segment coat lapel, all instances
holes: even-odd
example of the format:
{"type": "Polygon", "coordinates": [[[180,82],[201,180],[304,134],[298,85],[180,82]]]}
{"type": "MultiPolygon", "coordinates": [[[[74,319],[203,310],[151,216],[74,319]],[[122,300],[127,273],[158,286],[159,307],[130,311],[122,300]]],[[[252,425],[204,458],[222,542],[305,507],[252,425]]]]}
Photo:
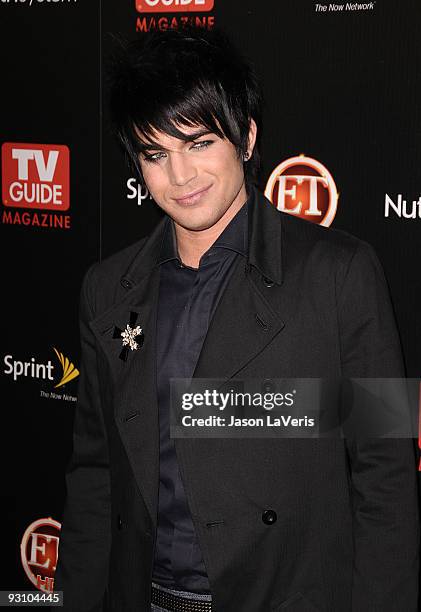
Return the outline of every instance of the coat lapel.
{"type": "Polygon", "coordinates": [[[272,307],[261,291],[266,286],[261,281],[270,282],[278,285],[282,285],[281,248],[281,235],[279,229],[279,214],[266,198],[253,189],[250,196],[248,237],[249,251],[248,259],[239,257],[229,283],[214,314],[199,357],[193,376],[199,378],[212,377],[231,378],[259,353],[284,328],[284,323],[278,311],[272,307]]]}
{"type": "Polygon", "coordinates": [[[159,269],[155,264],[163,234],[164,222],[161,222],[158,226],[126,273],[122,276],[123,284],[131,283],[131,287],[122,300],[94,320],[90,324],[107,358],[113,380],[114,396],[114,418],[141,494],[154,524],[156,523],[156,513],[159,478],[159,429],[156,378],[156,323],[159,286],[159,269]],[[124,330],[133,313],[137,313],[136,324],[141,327],[144,336],[143,345],[136,350],[129,350],[125,361],[120,358],[122,347],[122,339],[115,336],[115,328],[124,330]]]}
{"type": "Polygon", "coordinates": [[[282,330],[284,324],[278,313],[271,308],[253,280],[245,260],[240,256],[237,262],[229,283],[214,314],[199,357],[193,376],[199,378],[222,378],[226,380],[233,377],[271,342],[274,337],[282,330]]]}

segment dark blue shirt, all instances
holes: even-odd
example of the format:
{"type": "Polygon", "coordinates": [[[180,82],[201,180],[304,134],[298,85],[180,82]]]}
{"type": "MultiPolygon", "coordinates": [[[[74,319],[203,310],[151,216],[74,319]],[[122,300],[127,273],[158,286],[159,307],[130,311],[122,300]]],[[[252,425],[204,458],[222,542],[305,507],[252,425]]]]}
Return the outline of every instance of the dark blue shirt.
{"type": "Polygon", "coordinates": [[[219,300],[228,282],[236,260],[239,256],[246,257],[248,244],[247,201],[208,250],[201,258],[197,269],[182,264],[177,249],[175,230],[172,220],[168,217],[158,264],[160,265],[160,283],[157,328],[157,385],[160,431],[160,478],[157,535],[152,581],[167,587],[201,593],[210,593],[210,587],[202,555],[196,535],[178,466],[174,442],[170,437],[169,413],[170,407],[170,378],[190,378],[194,371],[210,322],[219,300]]]}

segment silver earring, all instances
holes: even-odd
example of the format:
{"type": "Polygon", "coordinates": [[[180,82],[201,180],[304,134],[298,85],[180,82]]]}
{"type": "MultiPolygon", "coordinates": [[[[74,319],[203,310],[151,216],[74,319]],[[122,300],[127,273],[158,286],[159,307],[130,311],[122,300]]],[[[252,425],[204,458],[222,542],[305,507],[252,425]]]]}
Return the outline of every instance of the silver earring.
{"type": "Polygon", "coordinates": [[[243,156],[244,161],[248,161],[250,156],[248,150],[243,156]]]}

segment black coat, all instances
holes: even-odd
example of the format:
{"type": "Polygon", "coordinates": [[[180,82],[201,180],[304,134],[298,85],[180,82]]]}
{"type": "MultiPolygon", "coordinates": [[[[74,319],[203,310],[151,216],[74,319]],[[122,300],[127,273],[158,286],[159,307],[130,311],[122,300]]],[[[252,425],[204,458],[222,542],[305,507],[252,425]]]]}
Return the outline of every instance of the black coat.
{"type": "MultiPolygon", "coordinates": [[[[245,439],[176,439],[176,450],[187,497],[209,577],[215,612],[317,611],[334,612],[414,612],[417,608],[419,538],[415,458],[412,440],[372,439],[350,443],[342,439],[245,439]],[[262,519],[267,509],[276,511],[277,520],[269,524],[262,519]]],[[[80,308],[82,361],[74,428],[74,452],[66,473],[67,497],[62,524],[55,589],[64,591],[64,611],[148,612],[159,481],[159,433],[155,370],[155,334],[159,273],[156,263],[162,237],[163,221],[151,235],[89,269],[82,285],[80,308]],[[114,338],[115,327],[124,329],[132,312],[136,312],[144,334],[144,346],[120,360],[121,339],[114,338]]],[[[342,231],[324,228],[280,212],[259,193],[249,215],[249,262],[240,257],[212,320],[193,376],[202,378],[359,377],[403,377],[400,345],[382,269],[372,247],[342,231]]]]}

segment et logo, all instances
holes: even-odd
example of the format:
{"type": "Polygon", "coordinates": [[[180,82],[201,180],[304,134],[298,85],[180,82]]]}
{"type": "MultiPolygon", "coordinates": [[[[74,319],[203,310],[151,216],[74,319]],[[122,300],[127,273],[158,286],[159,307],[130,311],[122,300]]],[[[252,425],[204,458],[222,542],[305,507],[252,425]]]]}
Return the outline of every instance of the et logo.
{"type": "Polygon", "coordinates": [[[312,158],[302,155],[290,158],[282,162],[274,169],[269,178],[265,190],[265,196],[280,210],[324,226],[330,226],[336,214],[338,198],[338,194],[334,180],[329,171],[319,162],[312,158]]]}
{"type": "Polygon", "coordinates": [[[54,576],[57,564],[58,558],[59,539],[61,524],[50,517],[37,520],[30,524],[25,531],[20,545],[22,565],[27,576],[33,585],[41,591],[49,592],[53,592],[54,588],[54,576]]]}
{"type": "Polygon", "coordinates": [[[3,205],[12,207],[30,208],[34,210],[53,210],[59,212],[68,210],[70,204],[69,195],[69,148],[65,145],[54,145],[11,143],[2,143],[2,191],[3,205]]]}
{"type": "Polygon", "coordinates": [[[136,0],[136,8],[138,12],[145,13],[162,13],[189,12],[207,12],[212,10],[214,6],[214,0],[136,0]]]}

